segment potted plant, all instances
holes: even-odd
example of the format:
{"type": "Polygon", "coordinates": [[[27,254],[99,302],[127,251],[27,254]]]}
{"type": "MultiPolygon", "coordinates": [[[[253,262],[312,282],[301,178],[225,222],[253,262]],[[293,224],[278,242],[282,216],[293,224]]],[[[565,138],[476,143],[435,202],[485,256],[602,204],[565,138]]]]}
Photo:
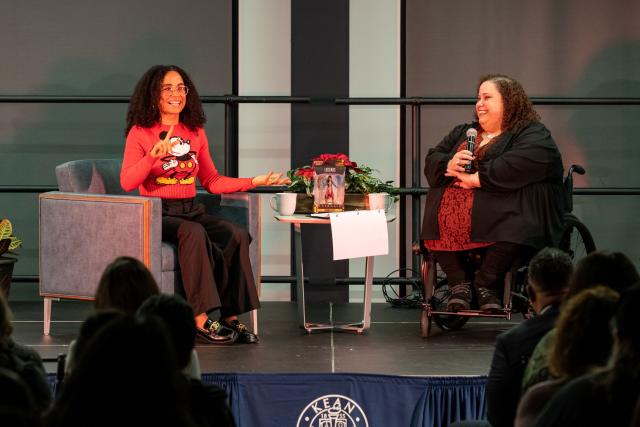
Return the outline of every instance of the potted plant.
{"type": "Polygon", "coordinates": [[[0,219],[0,289],[8,299],[14,264],[18,260],[15,258],[6,254],[15,251],[21,244],[23,242],[14,236],[11,222],[7,219],[0,219]]]}
{"type": "MultiPolygon", "coordinates": [[[[392,181],[383,181],[373,175],[375,169],[368,166],[351,161],[347,155],[340,153],[332,154],[326,153],[312,159],[312,164],[317,164],[317,162],[334,163],[338,161],[345,166],[345,210],[366,209],[367,205],[367,194],[374,193],[387,193],[394,196],[395,201],[397,197],[397,188],[392,185],[392,181]]],[[[295,212],[311,212],[313,201],[312,195],[313,187],[313,166],[306,165],[302,167],[289,170],[287,175],[291,181],[288,191],[298,193],[298,206],[295,212]]]]}

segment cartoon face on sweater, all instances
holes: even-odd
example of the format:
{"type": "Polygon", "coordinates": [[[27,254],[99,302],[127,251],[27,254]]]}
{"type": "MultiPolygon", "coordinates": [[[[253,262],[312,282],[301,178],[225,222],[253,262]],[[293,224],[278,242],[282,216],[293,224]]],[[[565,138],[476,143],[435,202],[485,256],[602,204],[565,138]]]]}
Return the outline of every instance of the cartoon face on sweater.
{"type": "Polygon", "coordinates": [[[191,151],[190,140],[185,140],[179,136],[173,136],[169,141],[172,147],[170,154],[161,159],[163,172],[161,175],[156,177],[156,183],[172,185],[177,184],[193,184],[195,179],[195,174],[197,166],[196,151],[191,151]]]}

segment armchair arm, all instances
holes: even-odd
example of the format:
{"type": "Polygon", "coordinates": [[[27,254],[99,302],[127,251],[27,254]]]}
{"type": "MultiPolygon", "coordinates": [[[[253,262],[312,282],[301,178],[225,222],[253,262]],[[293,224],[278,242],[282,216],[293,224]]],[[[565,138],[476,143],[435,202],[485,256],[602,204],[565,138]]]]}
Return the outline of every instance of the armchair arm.
{"type": "Polygon", "coordinates": [[[93,299],[100,277],[106,266],[118,256],[131,256],[140,259],[150,270],[156,280],[161,283],[161,202],[158,198],[96,194],[55,192],[49,192],[39,195],[40,254],[40,296],[93,299]]]}

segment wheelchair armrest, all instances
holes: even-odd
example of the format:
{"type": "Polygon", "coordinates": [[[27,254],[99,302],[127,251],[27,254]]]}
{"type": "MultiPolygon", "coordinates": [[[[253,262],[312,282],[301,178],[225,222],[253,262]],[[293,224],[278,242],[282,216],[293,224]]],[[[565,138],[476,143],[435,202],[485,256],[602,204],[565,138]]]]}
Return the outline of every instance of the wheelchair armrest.
{"type": "Polygon", "coordinates": [[[39,213],[40,241],[39,249],[40,289],[41,296],[93,299],[100,277],[106,266],[119,256],[131,256],[139,259],[145,263],[159,284],[161,279],[161,199],[146,197],[80,193],[53,192],[42,193],[39,198],[39,213]]]}

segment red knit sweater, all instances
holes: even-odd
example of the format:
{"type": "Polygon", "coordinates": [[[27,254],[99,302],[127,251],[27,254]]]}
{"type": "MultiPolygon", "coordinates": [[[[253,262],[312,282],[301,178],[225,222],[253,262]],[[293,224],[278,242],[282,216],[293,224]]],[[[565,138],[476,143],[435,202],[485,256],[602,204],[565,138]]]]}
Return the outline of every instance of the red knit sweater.
{"type": "Polygon", "coordinates": [[[127,192],[138,188],[141,196],[150,196],[170,199],[195,197],[196,191],[195,178],[197,177],[205,189],[212,193],[228,193],[247,190],[255,187],[251,178],[231,178],[219,174],[211,158],[207,138],[203,128],[194,133],[182,124],[175,125],[171,139],[173,146],[171,153],[155,158],[149,155],[150,150],[160,139],[160,132],[170,130],[168,125],[157,124],[150,128],[133,127],[127,137],[120,179],[122,188],[127,192]]]}

